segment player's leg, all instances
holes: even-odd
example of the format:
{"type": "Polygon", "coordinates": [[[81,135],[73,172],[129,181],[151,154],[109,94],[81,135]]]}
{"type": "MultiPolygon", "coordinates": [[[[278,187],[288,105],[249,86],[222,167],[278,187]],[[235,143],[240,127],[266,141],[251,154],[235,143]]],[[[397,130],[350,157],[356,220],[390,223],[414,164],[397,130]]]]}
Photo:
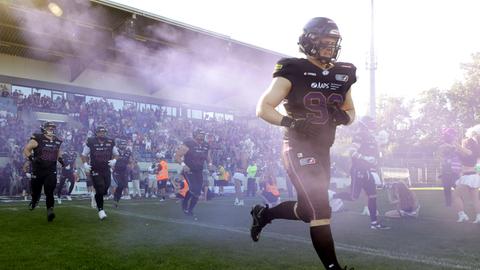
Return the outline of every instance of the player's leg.
{"type": "Polygon", "coordinates": [[[52,221],[55,217],[55,215],[53,211],[54,205],[54,193],[57,182],[57,175],[54,173],[50,173],[44,176],[44,192],[46,196],[47,217],[48,222],[52,221]]]}
{"type": "Polygon", "coordinates": [[[58,185],[57,186],[57,197],[59,201],[60,204],[61,202],[61,197],[63,188],[65,184],[67,178],[66,176],[62,174],[60,178],[60,181],[58,185]]]}
{"type": "Polygon", "coordinates": [[[121,174],[117,173],[115,173],[114,176],[114,180],[117,184],[114,195],[114,203],[117,208],[118,204],[118,203],[122,195],[122,194],[124,187],[123,178],[121,174]]]}
{"type": "Polygon", "coordinates": [[[198,172],[193,172],[191,176],[190,177],[189,188],[190,198],[190,202],[188,208],[188,212],[193,215],[193,210],[197,203],[200,195],[203,182],[203,176],[201,171],[198,172]]]}
{"type": "Polygon", "coordinates": [[[72,174],[68,176],[69,184],[70,182],[69,189],[67,195],[67,199],[70,200],[71,200],[71,197],[70,197],[73,190],[75,186],[75,176],[72,174]]]}
{"type": "Polygon", "coordinates": [[[32,172],[31,181],[30,179],[31,191],[31,201],[29,205],[29,209],[32,210],[37,206],[41,196],[41,192],[43,184],[42,179],[39,178],[37,172],[32,172]]]}

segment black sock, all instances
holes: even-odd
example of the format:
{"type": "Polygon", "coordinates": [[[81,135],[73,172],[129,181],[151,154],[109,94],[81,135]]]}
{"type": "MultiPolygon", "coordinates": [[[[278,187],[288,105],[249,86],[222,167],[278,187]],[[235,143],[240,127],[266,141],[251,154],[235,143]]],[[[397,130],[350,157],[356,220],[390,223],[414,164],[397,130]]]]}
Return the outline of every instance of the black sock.
{"type": "Polygon", "coordinates": [[[298,220],[298,218],[295,214],[294,209],[296,202],[297,201],[285,201],[276,206],[272,208],[266,209],[265,214],[266,222],[269,222],[274,219],[298,220]]]}
{"type": "Polygon", "coordinates": [[[104,202],[103,199],[103,195],[101,195],[98,193],[95,194],[95,200],[97,205],[98,211],[103,210],[103,206],[104,202]]]}
{"type": "Polygon", "coordinates": [[[198,201],[198,197],[192,195],[190,200],[190,204],[188,208],[189,212],[192,212],[193,210],[193,209],[198,201]]]}
{"type": "Polygon", "coordinates": [[[187,192],[182,202],[182,208],[183,210],[187,210],[188,208],[188,201],[190,200],[191,196],[190,192],[187,192]]]}
{"type": "Polygon", "coordinates": [[[331,232],[330,225],[324,225],[320,226],[310,227],[310,231],[311,239],[317,254],[322,262],[325,268],[330,270],[331,269],[341,269],[341,268],[337,260],[335,250],[333,238],[331,232]]]}
{"type": "Polygon", "coordinates": [[[368,210],[369,208],[371,222],[373,222],[377,221],[377,203],[376,198],[369,198],[368,201],[368,210]]]}

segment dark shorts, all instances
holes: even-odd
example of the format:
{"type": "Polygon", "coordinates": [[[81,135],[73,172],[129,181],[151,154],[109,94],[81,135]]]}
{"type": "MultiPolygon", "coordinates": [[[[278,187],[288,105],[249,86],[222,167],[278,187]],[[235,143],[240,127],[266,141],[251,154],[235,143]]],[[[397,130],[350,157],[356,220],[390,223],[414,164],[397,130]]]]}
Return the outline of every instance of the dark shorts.
{"type": "Polygon", "coordinates": [[[304,222],[309,222],[313,220],[328,219],[331,217],[331,209],[329,205],[328,192],[330,181],[330,147],[326,146],[320,147],[317,143],[313,143],[307,140],[299,141],[301,140],[285,140],[283,145],[282,156],[287,173],[297,191],[298,197],[296,212],[297,216],[301,218],[304,222]]]}
{"type": "Polygon", "coordinates": [[[161,181],[157,181],[157,185],[158,189],[161,189],[166,188],[167,182],[167,180],[159,180],[161,181]]]}
{"type": "Polygon", "coordinates": [[[370,168],[358,168],[352,167],[350,173],[351,171],[351,178],[352,182],[351,185],[351,189],[352,199],[356,200],[359,198],[362,188],[368,196],[372,196],[376,195],[376,187],[375,180],[370,171],[370,168]]]}

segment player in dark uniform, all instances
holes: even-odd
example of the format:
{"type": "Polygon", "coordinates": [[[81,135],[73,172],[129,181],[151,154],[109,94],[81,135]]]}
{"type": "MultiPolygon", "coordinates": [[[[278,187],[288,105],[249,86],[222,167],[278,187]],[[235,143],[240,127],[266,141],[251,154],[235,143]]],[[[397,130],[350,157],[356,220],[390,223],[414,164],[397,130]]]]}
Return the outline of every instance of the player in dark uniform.
{"type": "Polygon", "coordinates": [[[312,18],[306,25],[298,43],[301,51],[306,55],[306,59],[292,58],[285,58],[278,61],[274,70],[272,83],[260,99],[257,106],[257,116],[272,124],[285,127],[283,150],[283,161],[288,174],[298,193],[298,201],[285,201],[272,208],[256,205],[251,212],[253,220],[251,235],[253,241],[258,241],[261,229],[275,219],[301,220],[310,224],[310,233],[313,246],[326,269],[341,269],[336,257],[334,245],[330,227],[331,209],[329,205],[328,189],[330,182],[330,148],[334,141],[337,125],[349,125],[355,117],[355,113],[350,88],[356,81],[356,69],[353,64],[336,61],[340,46],[341,37],[336,24],[328,18],[312,18]],[[283,115],[274,109],[283,101],[288,116],[283,115]]]}
{"type": "Polygon", "coordinates": [[[209,165],[211,160],[209,146],[205,139],[205,134],[201,129],[196,129],[193,133],[193,138],[189,138],[184,141],[175,154],[175,161],[182,164],[183,169],[182,173],[188,183],[189,189],[182,203],[182,209],[186,215],[193,216],[193,210],[201,194],[201,190],[203,182],[203,173],[204,163],[208,161],[209,165]]]}
{"type": "Polygon", "coordinates": [[[47,219],[50,223],[55,218],[55,214],[53,210],[54,204],[54,192],[57,181],[57,161],[61,163],[63,167],[65,164],[61,156],[60,148],[62,141],[56,137],[54,133],[56,126],[53,122],[45,122],[41,128],[42,133],[34,133],[25,147],[23,153],[28,160],[25,166],[26,168],[28,166],[28,162],[31,162],[32,171],[30,175],[31,181],[32,199],[30,203],[30,210],[33,210],[37,205],[41,196],[42,186],[46,197],[47,219]]]}
{"type": "Polygon", "coordinates": [[[103,221],[107,216],[103,208],[104,202],[104,195],[106,195],[111,183],[111,169],[115,166],[118,155],[118,150],[113,139],[106,137],[107,131],[104,126],[97,126],[95,132],[95,137],[88,138],[83,150],[81,157],[85,171],[91,173],[92,182],[96,192],[95,197],[99,218],[103,221]],[[90,161],[89,165],[87,161],[88,157],[90,161]]]}
{"type": "Polygon", "coordinates": [[[373,131],[376,125],[374,119],[368,116],[364,116],[359,121],[359,131],[353,136],[352,143],[352,148],[351,155],[352,159],[351,174],[351,192],[344,192],[335,194],[333,198],[339,198],[345,200],[353,201],[358,199],[363,188],[368,198],[367,204],[371,221],[370,228],[373,229],[389,229],[391,228],[382,224],[377,220],[377,196],[375,179],[373,174],[376,173],[376,169],[378,165],[379,153],[378,145],[374,136],[373,131]]]}
{"type": "Polygon", "coordinates": [[[76,164],[77,153],[71,149],[62,154],[62,158],[66,166],[62,168],[62,172],[59,185],[57,185],[57,189],[58,203],[61,204],[61,200],[62,190],[65,183],[68,180],[70,183],[69,189],[67,195],[67,200],[71,200],[70,196],[75,184],[75,173],[76,167],[75,162],[76,164]]]}
{"type": "Polygon", "coordinates": [[[129,174],[127,171],[131,161],[132,152],[127,148],[127,141],[123,140],[118,140],[118,150],[119,154],[113,172],[113,177],[117,183],[117,187],[114,194],[114,206],[117,207],[120,199],[122,195],[124,189],[128,187],[128,180],[129,174]]]}

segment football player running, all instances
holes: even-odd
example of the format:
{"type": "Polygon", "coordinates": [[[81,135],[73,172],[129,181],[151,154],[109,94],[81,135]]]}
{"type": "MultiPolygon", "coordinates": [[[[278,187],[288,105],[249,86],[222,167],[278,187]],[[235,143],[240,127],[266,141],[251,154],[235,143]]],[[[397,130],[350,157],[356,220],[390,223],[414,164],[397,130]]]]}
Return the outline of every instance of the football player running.
{"type": "Polygon", "coordinates": [[[274,219],[301,220],[310,224],[310,234],[313,245],[321,261],[326,269],[342,269],[337,260],[330,226],[331,210],[329,203],[328,189],[330,182],[330,150],[335,138],[336,126],[341,125],[348,125],[354,120],[355,111],[350,88],[356,81],[356,68],[353,64],[336,61],[340,48],[341,36],[335,22],[328,18],[318,17],[310,20],[304,28],[298,43],[301,52],[305,54],[307,58],[285,58],[278,61],[275,67],[272,82],[258,102],[256,115],[271,124],[285,127],[282,159],[286,170],[298,193],[298,201],[285,201],[272,208],[256,205],[251,212],[253,220],[251,235],[253,241],[258,241],[261,230],[274,219]],[[275,109],[283,101],[288,116],[284,116],[275,109]]]}
{"type": "Polygon", "coordinates": [[[350,172],[351,174],[351,192],[345,192],[336,194],[335,197],[345,200],[353,201],[358,199],[363,188],[367,196],[367,201],[368,213],[370,217],[370,228],[373,229],[386,230],[391,228],[384,225],[378,221],[377,212],[377,196],[375,176],[380,154],[377,142],[373,134],[376,126],[374,119],[369,116],[364,116],[359,121],[359,131],[353,136],[351,153],[352,163],[350,172]]]}
{"type": "Polygon", "coordinates": [[[52,122],[45,122],[41,128],[42,133],[34,133],[27,144],[24,148],[23,153],[27,160],[24,166],[24,171],[31,164],[32,172],[26,174],[31,180],[32,197],[29,208],[32,211],[37,205],[41,196],[42,186],[46,197],[47,219],[50,223],[55,218],[55,214],[53,210],[54,206],[54,192],[57,181],[57,160],[64,168],[65,166],[60,149],[62,141],[55,136],[56,125],[52,122]]]}
{"type": "Polygon", "coordinates": [[[81,157],[85,171],[90,173],[93,185],[96,191],[95,198],[99,219],[104,220],[107,216],[103,208],[104,202],[104,195],[106,195],[111,183],[111,171],[110,169],[115,167],[116,161],[119,154],[118,150],[113,139],[106,137],[107,129],[103,126],[97,126],[95,132],[95,137],[88,138],[83,150],[81,157]],[[90,164],[86,161],[90,159],[90,164]]]}

